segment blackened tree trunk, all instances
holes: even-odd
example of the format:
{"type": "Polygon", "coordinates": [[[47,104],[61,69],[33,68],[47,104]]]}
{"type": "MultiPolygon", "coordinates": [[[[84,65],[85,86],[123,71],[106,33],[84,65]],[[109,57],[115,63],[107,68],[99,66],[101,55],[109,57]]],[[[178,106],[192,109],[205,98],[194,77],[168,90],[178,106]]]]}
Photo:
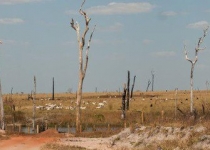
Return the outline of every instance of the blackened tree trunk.
{"type": "Polygon", "coordinates": [[[35,131],[35,114],[36,108],[35,110],[36,105],[35,107],[36,93],[36,78],[34,75],[34,88],[33,101],[33,124],[32,122],[33,128],[34,133],[35,131]]]}
{"type": "Polygon", "coordinates": [[[150,79],[149,81],[148,79],[147,89],[146,87],[146,92],[147,92],[151,83],[150,79]]]}
{"type": "Polygon", "coordinates": [[[155,77],[154,71],[151,71],[152,79],[152,91],[154,91],[154,75],[155,77]]]}
{"type": "Polygon", "coordinates": [[[54,77],[53,77],[52,90],[52,100],[54,100],[54,77]]]}
{"type": "Polygon", "coordinates": [[[127,98],[126,103],[127,101],[126,108],[128,110],[129,110],[129,106],[130,96],[130,71],[128,71],[127,84],[127,93],[126,91],[127,96],[126,94],[127,97],[126,100],[127,98]]]}
{"type": "Polygon", "coordinates": [[[130,98],[134,97],[133,96],[133,92],[135,83],[135,80],[136,76],[134,76],[133,80],[133,84],[132,85],[130,98]]]}

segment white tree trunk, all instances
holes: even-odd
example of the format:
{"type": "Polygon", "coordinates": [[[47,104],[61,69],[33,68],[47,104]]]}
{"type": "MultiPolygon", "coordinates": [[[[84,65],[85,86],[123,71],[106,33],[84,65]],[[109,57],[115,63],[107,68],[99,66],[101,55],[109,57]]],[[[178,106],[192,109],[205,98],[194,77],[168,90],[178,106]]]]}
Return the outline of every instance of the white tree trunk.
{"type": "Polygon", "coordinates": [[[88,41],[86,49],[86,57],[84,65],[83,62],[83,51],[85,44],[86,39],[86,35],[89,30],[89,23],[91,19],[87,16],[86,12],[83,11],[82,8],[85,2],[85,0],[84,0],[81,6],[79,11],[82,16],[84,17],[85,21],[85,29],[82,35],[80,35],[80,27],[78,23],[76,21],[76,24],[72,18],[71,24],[70,22],[72,28],[76,31],[77,35],[77,39],[79,48],[79,77],[78,86],[77,97],[76,114],[76,132],[78,133],[80,132],[81,118],[81,109],[80,111],[82,97],[82,93],[83,81],[85,77],[86,72],[88,64],[88,54],[93,33],[94,33],[95,27],[90,35],[89,41],[88,41]]]}
{"type": "Polygon", "coordinates": [[[193,113],[194,109],[193,93],[193,78],[194,68],[196,63],[198,59],[198,53],[200,50],[204,50],[206,48],[200,48],[201,44],[202,44],[205,37],[206,37],[207,33],[209,27],[208,27],[202,32],[204,32],[202,37],[199,38],[198,43],[195,49],[195,56],[194,60],[192,60],[188,58],[188,54],[186,49],[186,45],[184,45],[185,52],[185,56],[186,60],[187,60],[191,63],[191,67],[190,82],[190,89],[191,91],[190,96],[191,100],[190,105],[190,112],[193,113]]]}

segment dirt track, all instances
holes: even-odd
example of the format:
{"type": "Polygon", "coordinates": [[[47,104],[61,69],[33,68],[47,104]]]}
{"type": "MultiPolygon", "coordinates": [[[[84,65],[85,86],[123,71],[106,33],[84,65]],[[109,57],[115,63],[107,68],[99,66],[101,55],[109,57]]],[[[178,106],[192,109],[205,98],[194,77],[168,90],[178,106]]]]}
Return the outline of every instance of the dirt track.
{"type": "Polygon", "coordinates": [[[50,129],[46,131],[39,134],[33,135],[16,135],[10,136],[10,138],[6,140],[1,140],[0,143],[0,149],[3,150],[40,150],[43,145],[50,142],[57,141],[55,140],[63,136],[56,131],[52,129],[50,129]]]}

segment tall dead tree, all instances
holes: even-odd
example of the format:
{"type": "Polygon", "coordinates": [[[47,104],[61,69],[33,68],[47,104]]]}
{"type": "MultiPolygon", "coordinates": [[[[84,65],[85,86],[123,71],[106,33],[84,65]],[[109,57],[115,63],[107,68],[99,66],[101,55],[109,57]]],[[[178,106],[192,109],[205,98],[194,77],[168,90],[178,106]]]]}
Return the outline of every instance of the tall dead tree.
{"type": "Polygon", "coordinates": [[[33,120],[32,124],[33,128],[32,126],[34,133],[35,131],[35,115],[36,107],[35,109],[36,105],[35,107],[36,93],[36,78],[34,75],[34,85],[33,98],[33,119],[31,120],[33,120]]]}
{"type": "Polygon", "coordinates": [[[0,106],[1,112],[1,129],[4,130],[5,130],[4,116],[4,107],[2,95],[1,80],[0,82],[0,104],[1,108],[0,106]]]}
{"type": "Polygon", "coordinates": [[[79,13],[84,17],[85,23],[85,28],[83,33],[81,35],[80,32],[80,27],[79,23],[75,22],[73,18],[70,23],[70,24],[72,28],[76,31],[77,35],[78,48],[79,52],[79,78],[77,94],[76,114],[76,132],[78,133],[80,132],[81,118],[81,111],[80,109],[82,97],[82,91],[83,83],[85,76],[88,64],[88,54],[90,47],[90,46],[91,41],[95,28],[94,26],[93,30],[90,35],[89,40],[87,44],[87,47],[85,44],[86,40],[86,35],[89,30],[89,23],[91,19],[87,16],[87,14],[82,8],[85,2],[85,0],[84,0],[80,8],[79,13]],[[83,50],[85,47],[86,46],[86,58],[84,63],[83,61],[83,50]]]}
{"type": "Polygon", "coordinates": [[[146,87],[146,92],[147,92],[151,83],[150,79],[149,81],[148,79],[147,89],[146,87]]]}
{"type": "Polygon", "coordinates": [[[54,78],[53,76],[52,85],[52,100],[54,100],[54,78]]]}
{"type": "Polygon", "coordinates": [[[122,96],[122,105],[121,109],[122,109],[121,119],[125,119],[126,115],[126,101],[125,103],[126,99],[126,84],[124,84],[124,88],[122,96]]]}
{"type": "MultiPolygon", "coordinates": [[[[1,110],[0,111],[1,115],[0,113],[1,117],[1,129],[4,130],[5,130],[4,117],[4,105],[2,95],[1,80],[0,82],[0,108],[1,110]]],[[[2,44],[2,41],[0,41],[0,44],[2,44]]]]}
{"type": "Polygon", "coordinates": [[[205,49],[206,48],[200,48],[200,47],[203,42],[205,37],[206,37],[207,33],[209,27],[207,27],[207,28],[203,30],[203,36],[199,38],[197,45],[195,48],[195,57],[192,61],[192,59],[189,59],[187,50],[186,49],[186,45],[184,45],[185,56],[186,60],[190,62],[191,64],[190,80],[190,87],[191,91],[190,96],[191,100],[190,107],[190,112],[192,113],[194,112],[194,108],[193,95],[193,77],[194,69],[195,65],[198,60],[198,52],[205,49]]]}
{"type": "Polygon", "coordinates": [[[154,77],[155,75],[153,70],[151,71],[152,79],[152,92],[154,89],[154,77]]]}
{"type": "Polygon", "coordinates": [[[128,71],[127,82],[127,87],[126,98],[127,96],[126,101],[126,110],[129,110],[129,106],[130,94],[130,71],[128,71]]]}
{"type": "Polygon", "coordinates": [[[135,83],[135,80],[136,76],[134,76],[133,80],[133,84],[132,85],[130,98],[134,97],[133,96],[133,92],[135,83]]]}

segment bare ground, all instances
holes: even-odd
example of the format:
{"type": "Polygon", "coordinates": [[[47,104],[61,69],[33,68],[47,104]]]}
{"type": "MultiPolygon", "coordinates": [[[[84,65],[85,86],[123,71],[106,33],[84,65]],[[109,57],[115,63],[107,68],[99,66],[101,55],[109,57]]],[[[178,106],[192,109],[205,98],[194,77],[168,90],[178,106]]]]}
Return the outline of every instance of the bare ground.
{"type": "Polygon", "coordinates": [[[127,128],[120,132],[120,133],[107,138],[91,138],[73,137],[67,134],[65,136],[56,132],[58,131],[52,130],[48,130],[39,134],[32,136],[13,136],[6,140],[0,140],[0,149],[3,150],[36,150],[40,150],[40,149],[44,150],[46,143],[55,144],[59,145],[60,147],[65,146],[83,147],[87,149],[102,150],[149,150],[147,149],[158,150],[156,149],[162,150],[166,149],[171,150],[182,150],[180,149],[189,150],[210,150],[210,136],[207,132],[207,128],[202,126],[180,127],[181,128],[175,127],[166,127],[158,126],[154,127],[144,126],[138,126],[140,127],[127,128]]]}

